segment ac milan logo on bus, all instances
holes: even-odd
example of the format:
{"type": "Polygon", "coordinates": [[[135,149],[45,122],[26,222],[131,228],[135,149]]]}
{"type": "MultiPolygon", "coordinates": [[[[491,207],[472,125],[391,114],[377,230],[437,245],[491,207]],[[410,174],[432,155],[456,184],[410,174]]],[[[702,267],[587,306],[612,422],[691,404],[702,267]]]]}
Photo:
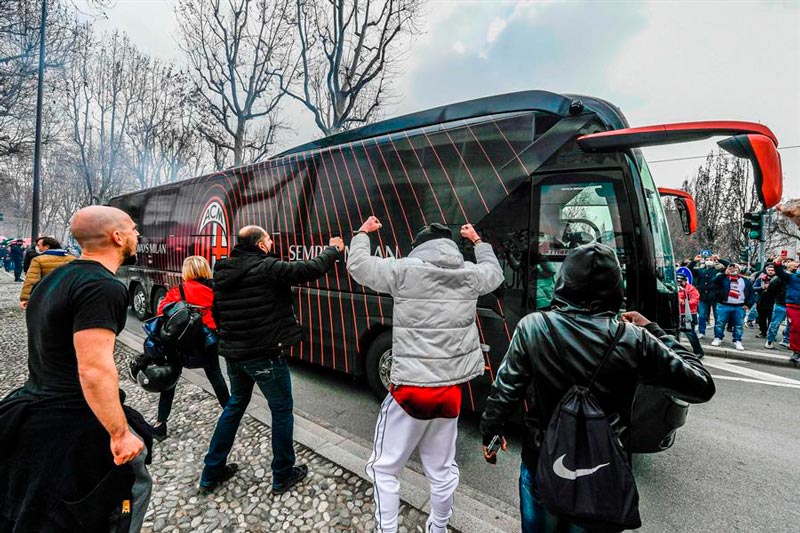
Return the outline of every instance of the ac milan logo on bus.
{"type": "Polygon", "coordinates": [[[197,231],[199,239],[195,244],[195,254],[206,257],[213,268],[217,261],[228,257],[229,253],[229,243],[228,220],[227,213],[222,203],[217,199],[212,199],[206,206],[203,211],[197,231]]]}

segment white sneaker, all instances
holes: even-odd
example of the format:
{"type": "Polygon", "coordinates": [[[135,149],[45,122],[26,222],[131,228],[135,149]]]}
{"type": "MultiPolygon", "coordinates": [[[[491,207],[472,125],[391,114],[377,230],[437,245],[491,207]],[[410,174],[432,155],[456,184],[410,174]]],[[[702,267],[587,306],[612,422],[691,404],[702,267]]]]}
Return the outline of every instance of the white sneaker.
{"type": "Polygon", "coordinates": [[[722,339],[716,338],[715,337],[711,343],[711,346],[717,347],[721,345],[722,343],[722,339]]]}
{"type": "Polygon", "coordinates": [[[790,349],[790,346],[788,342],[780,342],[779,345],[787,349],[790,349]]]}
{"type": "Polygon", "coordinates": [[[744,351],[745,349],[741,341],[735,341],[734,344],[735,349],[739,351],[744,351]]]}
{"type": "Polygon", "coordinates": [[[764,346],[767,349],[774,349],[774,345],[773,342],[771,342],[767,341],[764,346]]]}
{"type": "Polygon", "coordinates": [[[703,333],[698,333],[697,335],[698,339],[700,339],[705,338],[705,334],[703,333]]]}

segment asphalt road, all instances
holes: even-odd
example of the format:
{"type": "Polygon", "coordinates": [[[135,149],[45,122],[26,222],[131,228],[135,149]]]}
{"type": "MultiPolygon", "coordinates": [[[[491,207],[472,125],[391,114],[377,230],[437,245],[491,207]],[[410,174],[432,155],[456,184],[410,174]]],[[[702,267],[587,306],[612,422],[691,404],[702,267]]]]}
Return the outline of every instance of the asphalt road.
{"type": "MultiPolygon", "coordinates": [[[[686,426],[679,431],[676,443],[670,450],[658,454],[634,456],[634,467],[639,489],[643,531],[654,532],[676,531],[697,532],[720,531],[798,531],[800,520],[800,370],[708,356],[704,359],[715,379],[718,394],[708,404],[693,406],[686,426]]],[[[365,385],[344,374],[338,374],[298,361],[293,366],[293,384],[296,409],[305,416],[366,445],[371,443],[380,404],[365,385]]],[[[514,431],[509,432],[510,453],[501,456],[498,466],[488,466],[481,457],[477,416],[463,416],[460,422],[457,458],[461,472],[461,483],[473,489],[473,495],[488,494],[515,509],[518,504],[519,438],[514,431]]],[[[130,314],[127,328],[138,335],[142,332],[138,320],[130,314]]],[[[421,472],[421,465],[412,457],[412,468],[421,472]]],[[[181,408],[178,396],[175,409],[181,408]]]]}

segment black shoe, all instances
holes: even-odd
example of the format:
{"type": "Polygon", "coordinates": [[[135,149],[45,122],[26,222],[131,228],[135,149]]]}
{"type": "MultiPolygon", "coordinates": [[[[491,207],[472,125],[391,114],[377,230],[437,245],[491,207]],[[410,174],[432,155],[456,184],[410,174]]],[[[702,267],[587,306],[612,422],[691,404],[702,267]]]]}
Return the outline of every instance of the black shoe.
{"type": "Polygon", "coordinates": [[[168,435],[167,430],[167,426],[166,422],[157,422],[156,424],[151,426],[151,430],[153,437],[156,441],[160,442],[167,438],[168,435]]]}
{"type": "Polygon", "coordinates": [[[284,482],[279,484],[273,483],[273,493],[277,495],[283,494],[299,483],[304,479],[305,479],[308,473],[308,466],[305,464],[293,467],[292,473],[288,479],[284,482]]]}
{"type": "Polygon", "coordinates": [[[214,491],[219,485],[233,477],[238,470],[238,465],[235,463],[230,463],[224,467],[223,471],[219,479],[209,482],[205,482],[201,481],[198,487],[198,490],[201,495],[207,495],[214,491]]]}

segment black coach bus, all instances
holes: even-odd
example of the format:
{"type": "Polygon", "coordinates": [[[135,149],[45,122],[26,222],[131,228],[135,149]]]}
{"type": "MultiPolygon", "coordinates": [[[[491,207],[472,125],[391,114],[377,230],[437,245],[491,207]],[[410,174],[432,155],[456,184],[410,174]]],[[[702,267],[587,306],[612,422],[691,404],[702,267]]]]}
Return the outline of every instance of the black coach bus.
{"type": "MultiPolygon", "coordinates": [[[[485,375],[466,385],[465,407],[479,412],[519,318],[549,304],[555,275],[569,249],[595,241],[607,244],[617,251],[625,278],[627,310],[638,310],[667,330],[676,330],[678,315],[672,251],[660,195],[638,146],[690,141],[717,135],[730,136],[719,144],[736,155],[752,159],[762,202],[768,207],[780,200],[780,166],[775,135],[763,125],[739,122],[710,122],[631,128],[618,108],[598,98],[527,91],[449,105],[380,122],[296,147],[264,161],[118,197],[109,202],[131,214],[143,237],[138,251],[139,263],[120,272],[130,291],[133,311],[142,320],[153,312],[169,287],[179,282],[182,259],[191,254],[205,255],[212,263],[227,256],[238,228],[248,224],[262,225],[274,236],[275,252],[287,261],[315,256],[333,235],[347,239],[371,213],[384,223],[372,244],[375,255],[402,257],[408,254],[414,234],[427,223],[438,222],[456,228],[470,221],[496,252],[507,277],[501,289],[479,301],[477,322],[483,343],[487,346],[485,375]]],[[[292,357],[365,378],[376,394],[385,394],[391,362],[392,299],[357,285],[341,262],[326,277],[295,289],[297,318],[308,334],[304,342],[292,350],[292,357]]],[[[670,445],[659,441],[638,447],[650,452],[670,445]]],[[[467,258],[475,259],[469,243],[460,243],[467,258]]]]}

